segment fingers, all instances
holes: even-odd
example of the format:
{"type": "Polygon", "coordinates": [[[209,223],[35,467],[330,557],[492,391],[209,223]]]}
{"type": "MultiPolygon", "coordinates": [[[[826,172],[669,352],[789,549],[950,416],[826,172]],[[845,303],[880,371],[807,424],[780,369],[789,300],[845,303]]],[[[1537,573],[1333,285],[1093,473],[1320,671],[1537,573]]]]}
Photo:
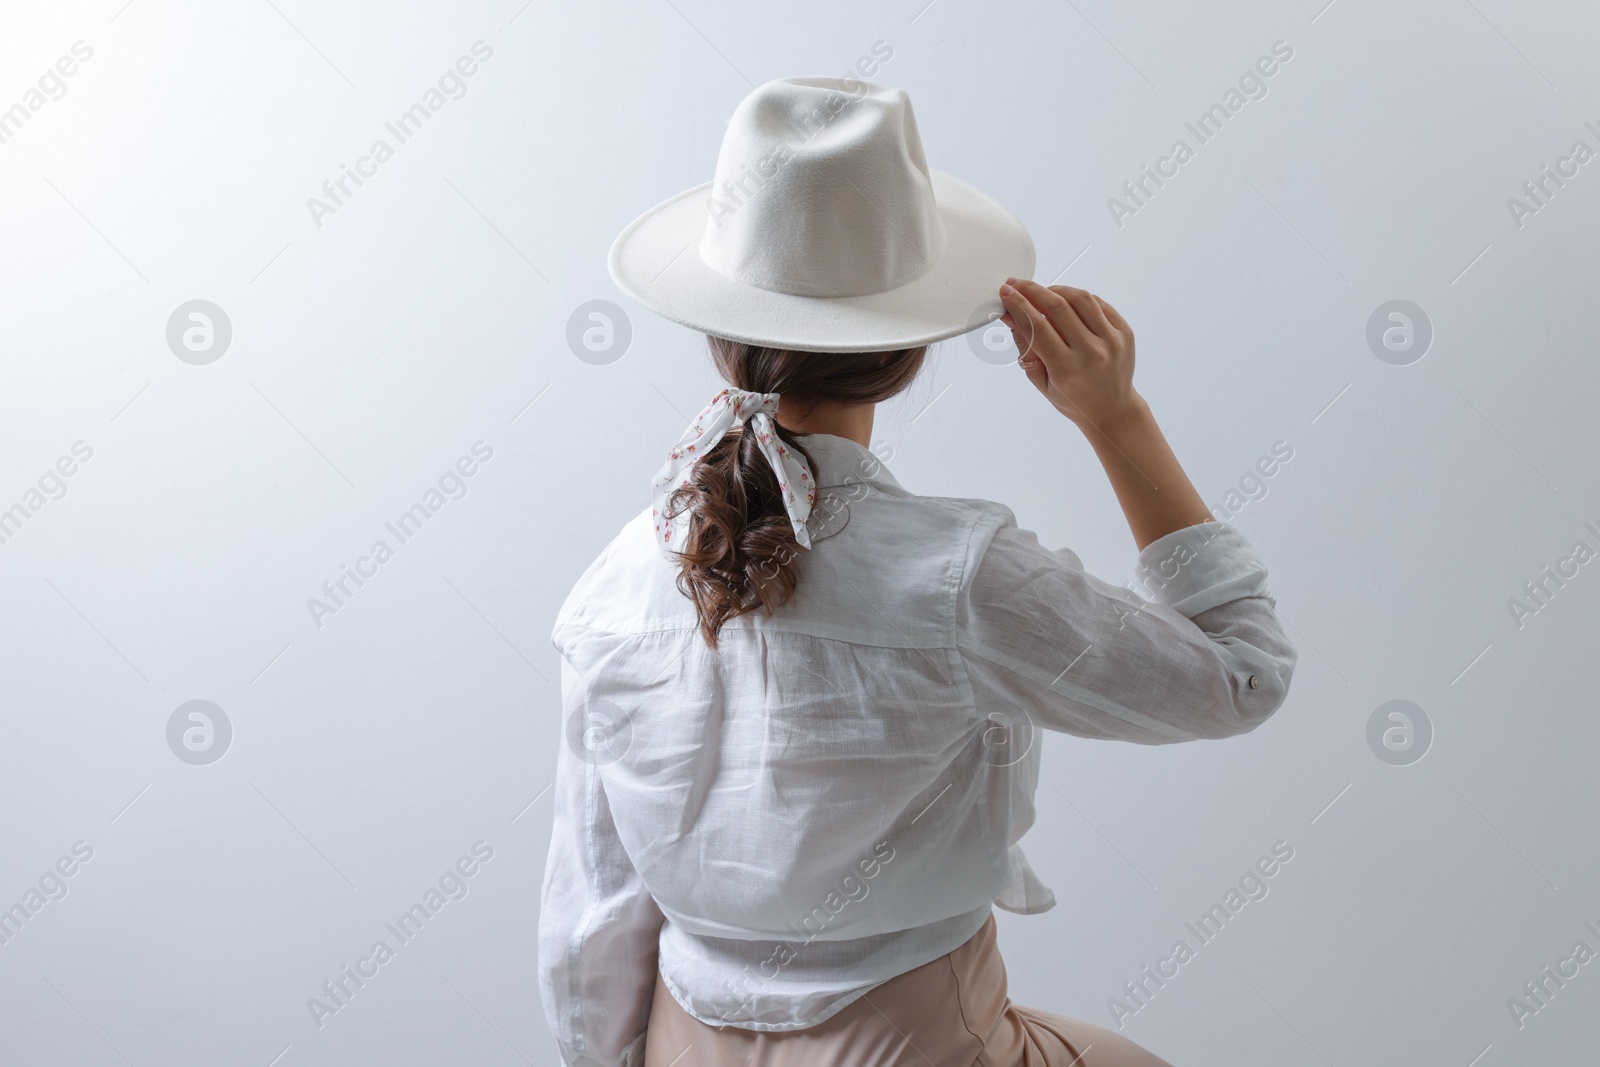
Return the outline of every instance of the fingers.
{"type": "Polygon", "coordinates": [[[1105,314],[1108,319],[1119,331],[1128,336],[1132,334],[1131,328],[1126,321],[1114,307],[1097,296],[1094,296],[1095,301],[1105,314]]]}
{"type": "Polygon", "coordinates": [[[1069,286],[1043,286],[1029,279],[1009,279],[1007,287],[1002,287],[1001,298],[1005,311],[999,319],[1012,329],[1024,366],[1039,359],[1068,360],[1061,370],[1079,360],[1112,357],[1125,350],[1131,351],[1132,332],[1126,321],[1114,307],[1089,291],[1069,286]]]}
{"type": "Polygon", "coordinates": [[[1050,290],[1059,294],[1066,299],[1092,333],[1102,338],[1110,339],[1116,331],[1105,312],[1098,297],[1084,290],[1068,286],[1050,286],[1050,290]]]}
{"type": "Polygon", "coordinates": [[[1088,342],[1093,335],[1074,307],[1062,294],[1030,280],[1019,280],[1012,283],[1032,304],[1042,312],[1054,327],[1057,334],[1071,347],[1080,348],[1088,342]]]}
{"type": "Polygon", "coordinates": [[[1001,287],[999,294],[1011,327],[1016,344],[1023,360],[1036,359],[1057,346],[1065,347],[1059,335],[1045,314],[1026,297],[1020,289],[1007,285],[1001,287]]]}

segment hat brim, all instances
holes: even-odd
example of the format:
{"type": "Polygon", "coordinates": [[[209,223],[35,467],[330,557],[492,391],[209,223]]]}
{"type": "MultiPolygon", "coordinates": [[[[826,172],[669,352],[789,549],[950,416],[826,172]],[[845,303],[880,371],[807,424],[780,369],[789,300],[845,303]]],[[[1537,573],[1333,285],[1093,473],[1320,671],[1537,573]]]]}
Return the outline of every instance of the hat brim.
{"type": "Polygon", "coordinates": [[[910,283],[881,293],[848,297],[815,297],[775,292],[736,281],[710,268],[699,255],[699,244],[706,225],[711,182],[691,188],[650,209],[627,226],[614,241],[608,257],[609,274],[622,291],[653,312],[695,330],[747,343],[819,352],[862,352],[914,347],[966,333],[1002,312],[996,291],[1008,276],[1031,278],[1035,265],[1035,250],[1028,232],[1013,214],[982,191],[946,173],[929,168],[936,208],[946,230],[946,244],[927,271],[910,283]]]}

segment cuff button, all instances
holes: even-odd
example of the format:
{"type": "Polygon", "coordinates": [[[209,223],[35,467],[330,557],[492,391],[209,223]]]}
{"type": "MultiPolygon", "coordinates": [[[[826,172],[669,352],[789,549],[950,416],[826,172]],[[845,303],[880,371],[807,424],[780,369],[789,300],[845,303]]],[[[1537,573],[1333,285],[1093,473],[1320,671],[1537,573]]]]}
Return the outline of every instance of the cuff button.
{"type": "Polygon", "coordinates": [[[1253,674],[1249,676],[1247,684],[1250,689],[1254,690],[1259,688],[1260,683],[1257,675],[1253,674]]]}

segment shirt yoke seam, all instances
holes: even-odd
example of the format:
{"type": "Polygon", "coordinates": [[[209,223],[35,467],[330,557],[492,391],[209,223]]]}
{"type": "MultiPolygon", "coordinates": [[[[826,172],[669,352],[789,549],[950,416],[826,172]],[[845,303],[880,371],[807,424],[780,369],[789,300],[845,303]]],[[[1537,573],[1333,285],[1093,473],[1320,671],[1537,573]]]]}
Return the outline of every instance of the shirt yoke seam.
{"type": "MultiPolygon", "coordinates": [[[[889,644],[881,642],[813,633],[807,630],[770,626],[763,627],[725,626],[721,633],[744,632],[756,632],[786,634],[824,642],[856,647],[905,651],[914,651],[932,649],[953,650],[959,647],[948,627],[928,644],[889,644]]],[[[618,630],[573,620],[558,624],[553,630],[553,635],[565,630],[570,630],[626,638],[699,631],[698,625],[663,626],[636,630],[618,630]]]]}

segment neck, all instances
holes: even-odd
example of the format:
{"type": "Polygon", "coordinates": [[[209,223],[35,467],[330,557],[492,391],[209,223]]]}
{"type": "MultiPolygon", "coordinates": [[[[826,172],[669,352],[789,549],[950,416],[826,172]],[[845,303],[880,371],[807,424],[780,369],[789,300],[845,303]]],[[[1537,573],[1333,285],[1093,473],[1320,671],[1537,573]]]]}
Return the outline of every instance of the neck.
{"type": "Polygon", "coordinates": [[[869,448],[876,404],[871,403],[844,403],[836,401],[795,401],[786,396],[781,396],[777,416],[778,423],[792,432],[804,434],[821,433],[843,437],[854,441],[869,448]]]}

